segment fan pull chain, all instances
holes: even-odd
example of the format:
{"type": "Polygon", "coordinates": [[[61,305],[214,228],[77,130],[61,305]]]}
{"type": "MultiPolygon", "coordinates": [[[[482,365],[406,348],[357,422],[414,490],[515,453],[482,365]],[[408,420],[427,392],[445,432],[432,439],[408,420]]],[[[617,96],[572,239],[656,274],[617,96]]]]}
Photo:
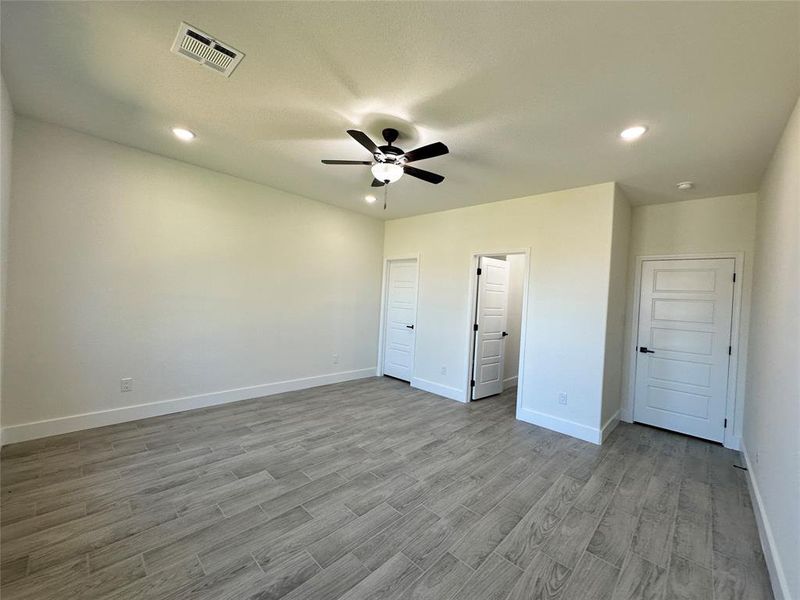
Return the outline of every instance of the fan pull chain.
{"type": "Polygon", "coordinates": [[[389,182],[387,181],[384,186],[384,210],[388,209],[387,208],[387,200],[388,194],[389,182]]]}

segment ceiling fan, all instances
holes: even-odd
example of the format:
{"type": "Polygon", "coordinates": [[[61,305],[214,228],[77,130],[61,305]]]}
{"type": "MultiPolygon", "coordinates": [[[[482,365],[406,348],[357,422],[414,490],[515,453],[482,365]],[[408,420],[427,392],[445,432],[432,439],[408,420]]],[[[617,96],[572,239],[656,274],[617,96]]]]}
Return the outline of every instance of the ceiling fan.
{"type": "Polygon", "coordinates": [[[364,132],[349,129],[347,133],[373,155],[374,161],[330,160],[321,160],[323,164],[344,165],[358,165],[371,166],[371,170],[374,177],[371,187],[379,187],[395,182],[404,174],[412,176],[437,185],[444,180],[443,176],[408,165],[408,163],[447,154],[449,150],[446,145],[440,142],[434,143],[406,152],[392,144],[399,136],[398,130],[391,128],[386,128],[381,132],[388,145],[377,146],[364,132]]]}

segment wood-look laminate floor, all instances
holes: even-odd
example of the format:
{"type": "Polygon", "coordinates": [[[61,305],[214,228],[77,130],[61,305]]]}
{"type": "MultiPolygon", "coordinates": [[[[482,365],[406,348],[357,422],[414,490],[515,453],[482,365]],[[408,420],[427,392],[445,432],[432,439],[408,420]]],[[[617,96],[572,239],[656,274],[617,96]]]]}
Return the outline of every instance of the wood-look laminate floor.
{"type": "Polygon", "coordinates": [[[96,429],[4,447],[2,454],[1,594],[3,599],[284,599],[288,600],[425,599],[515,600],[690,599],[707,600],[771,598],[753,514],[737,454],[715,445],[639,425],[620,425],[602,448],[514,420],[514,391],[466,406],[412,389],[398,381],[374,378],[96,429]]]}

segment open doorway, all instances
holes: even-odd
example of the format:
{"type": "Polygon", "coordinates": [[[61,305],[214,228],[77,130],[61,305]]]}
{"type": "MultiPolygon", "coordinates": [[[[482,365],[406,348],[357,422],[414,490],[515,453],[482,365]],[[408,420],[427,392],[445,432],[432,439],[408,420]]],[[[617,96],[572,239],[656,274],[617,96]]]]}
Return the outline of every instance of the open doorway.
{"type": "Polygon", "coordinates": [[[472,300],[472,334],[469,370],[470,376],[468,400],[472,401],[497,396],[505,392],[513,395],[519,379],[521,336],[523,324],[523,304],[528,258],[525,253],[477,254],[472,300]]]}

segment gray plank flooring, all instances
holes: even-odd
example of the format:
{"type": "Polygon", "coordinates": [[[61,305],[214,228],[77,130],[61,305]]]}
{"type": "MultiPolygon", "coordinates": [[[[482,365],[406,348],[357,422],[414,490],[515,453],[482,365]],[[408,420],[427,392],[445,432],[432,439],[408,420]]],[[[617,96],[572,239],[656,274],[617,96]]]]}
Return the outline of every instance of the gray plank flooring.
{"type": "Polygon", "coordinates": [[[743,472],[732,467],[739,455],[710,443],[638,425],[621,424],[602,448],[514,420],[514,390],[467,406],[445,400],[387,378],[373,378],[122,424],[7,446],[0,456],[0,592],[4,600],[72,598],[85,599],[224,599],[571,600],[636,599],[759,600],[772,598],[743,472]]]}

